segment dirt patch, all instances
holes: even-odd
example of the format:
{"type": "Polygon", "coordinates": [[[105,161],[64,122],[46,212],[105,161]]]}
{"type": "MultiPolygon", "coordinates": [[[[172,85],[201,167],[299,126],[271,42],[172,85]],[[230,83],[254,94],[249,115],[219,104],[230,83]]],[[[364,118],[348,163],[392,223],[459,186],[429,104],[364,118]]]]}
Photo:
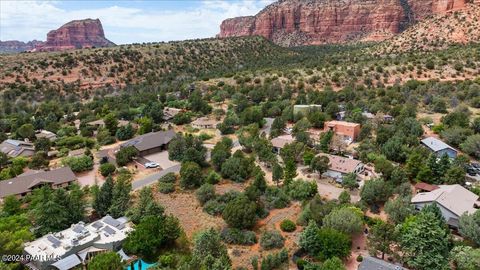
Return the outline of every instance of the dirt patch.
{"type": "Polygon", "coordinates": [[[171,214],[178,218],[182,227],[189,238],[191,238],[195,233],[212,228],[220,229],[227,226],[221,217],[215,217],[203,212],[202,208],[196,199],[193,192],[175,192],[177,193],[168,194],[156,193],[155,195],[160,204],[164,206],[167,214],[171,214]]]}

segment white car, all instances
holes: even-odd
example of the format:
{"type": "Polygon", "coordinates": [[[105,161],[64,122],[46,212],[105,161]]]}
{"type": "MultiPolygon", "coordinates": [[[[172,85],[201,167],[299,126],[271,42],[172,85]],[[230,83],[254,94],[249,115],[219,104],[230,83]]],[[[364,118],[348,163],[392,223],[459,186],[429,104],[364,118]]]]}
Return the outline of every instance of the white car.
{"type": "Polygon", "coordinates": [[[159,164],[154,162],[147,162],[146,164],[145,162],[145,167],[148,168],[155,168],[159,167],[159,164]]]}

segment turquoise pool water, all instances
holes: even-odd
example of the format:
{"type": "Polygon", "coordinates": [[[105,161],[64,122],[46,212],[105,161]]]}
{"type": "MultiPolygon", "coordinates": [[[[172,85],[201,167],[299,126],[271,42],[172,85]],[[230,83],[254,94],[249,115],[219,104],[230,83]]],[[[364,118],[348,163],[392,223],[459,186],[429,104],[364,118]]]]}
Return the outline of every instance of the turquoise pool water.
{"type": "Polygon", "coordinates": [[[124,269],[129,270],[139,270],[140,270],[139,266],[140,262],[141,261],[141,269],[143,270],[148,269],[156,265],[156,263],[151,264],[146,262],[142,260],[138,260],[134,263],[134,265],[133,269],[132,269],[130,265],[124,269]]]}

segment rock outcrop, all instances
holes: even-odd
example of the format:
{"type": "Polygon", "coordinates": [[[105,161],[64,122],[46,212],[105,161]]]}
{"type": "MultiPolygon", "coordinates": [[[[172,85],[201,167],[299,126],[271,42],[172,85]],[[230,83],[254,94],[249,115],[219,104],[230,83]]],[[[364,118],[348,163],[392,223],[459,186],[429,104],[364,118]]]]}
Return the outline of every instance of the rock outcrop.
{"type": "Polygon", "coordinates": [[[86,19],[84,20],[75,20],[68,23],[55,30],[50,31],[47,35],[47,41],[40,46],[35,47],[37,51],[55,51],[72,49],[76,49],[98,47],[105,47],[114,46],[115,44],[107,39],[105,37],[102,25],[99,19],[86,19]]]}
{"type": "Polygon", "coordinates": [[[254,16],[234,18],[223,21],[220,27],[220,37],[259,35],[285,46],[312,45],[328,43],[336,43],[360,40],[382,40],[405,30],[409,25],[430,15],[463,8],[469,0],[339,0],[279,0],[264,9],[254,16]]]}
{"type": "Polygon", "coordinates": [[[0,53],[16,53],[28,51],[33,50],[35,47],[43,45],[44,42],[35,40],[27,42],[24,42],[16,40],[9,40],[7,41],[0,41],[0,53]]]}

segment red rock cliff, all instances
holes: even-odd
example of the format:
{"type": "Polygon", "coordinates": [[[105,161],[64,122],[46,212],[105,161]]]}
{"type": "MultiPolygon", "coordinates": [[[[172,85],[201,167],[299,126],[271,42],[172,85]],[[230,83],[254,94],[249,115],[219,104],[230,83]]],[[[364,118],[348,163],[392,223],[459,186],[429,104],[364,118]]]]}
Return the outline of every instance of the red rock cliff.
{"type": "Polygon", "coordinates": [[[344,42],[354,40],[384,39],[402,31],[411,23],[432,14],[463,8],[468,0],[280,0],[268,6],[254,16],[234,18],[223,21],[220,27],[219,37],[258,35],[264,36],[278,44],[288,46],[344,42]]]}
{"type": "Polygon", "coordinates": [[[99,19],[94,20],[92,19],[86,19],[84,20],[75,20],[68,23],[55,30],[50,31],[47,35],[47,40],[44,45],[37,47],[37,50],[44,51],[51,51],[86,48],[97,47],[103,47],[114,46],[115,44],[105,38],[105,37],[102,25],[99,19]]]}

